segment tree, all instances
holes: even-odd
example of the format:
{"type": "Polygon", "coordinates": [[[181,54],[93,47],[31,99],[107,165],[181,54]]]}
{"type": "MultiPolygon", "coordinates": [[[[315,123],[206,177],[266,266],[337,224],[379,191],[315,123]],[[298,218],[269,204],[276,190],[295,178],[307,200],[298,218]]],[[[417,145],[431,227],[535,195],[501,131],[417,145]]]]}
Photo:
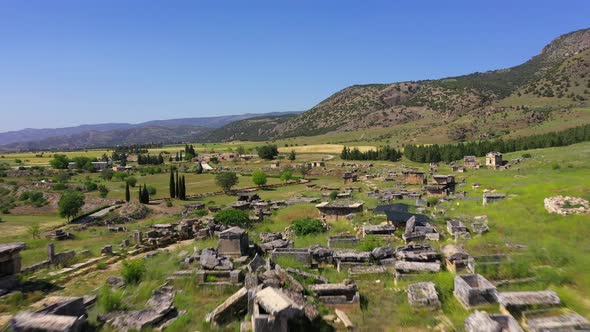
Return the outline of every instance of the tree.
{"type": "Polygon", "coordinates": [[[54,154],[52,160],[50,160],[50,164],[53,168],[58,169],[67,169],[70,161],[68,157],[65,155],[58,154],[54,154]]]}
{"type": "Polygon", "coordinates": [[[196,174],[202,174],[203,172],[203,168],[200,162],[197,162],[196,167],[196,171],[195,169],[196,174]]]}
{"type": "Polygon", "coordinates": [[[179,184],[180,186],[179,179],[179,172],[177,169],[176,173],[176,177],[175,181],[176,183],[175,192],[175,196],[178,197],[179,197],[179,184]]]}
{"type": "Polygon", "coordinates": [[[293,161],[296,159],[296,155],[295,150],[291,150],[291,151],[288,157],[288,160],[293,161]]]}
{"type": "Polygon", "coordinates": [[[246,227],[250,226],[251,221],[247,212],[239,210],[233,209],[226,209],[228,210],[223,210],[215,214],[214,218],[215,222],[221,224],[221,225],[246,227]]]}
{"type": "Polygon", "coordinates": [[[129,185],[130,184],[126,183],[125,192],[125,198],[126,202],[130,202],[130,190],[129,185]]]}
{"type": "Polygon", "coordinates": [[[268,160],[271,160],[278,155],[278,149],[276,145],[267,144],[256,148],[260,158],[268,160]]]}
{"type": "Polygon", "coordinates": [[[126,179],[126,183],[132,187],[135,187],[137,182],[137,179],[135,177],[131,176],[127,178],[126,179]]]}
{"type": "Polygon", "coordinates": [[[109,192],[109,190],[106,186],[101,184],[98,187],[99,194],[101,198],[106,198],[109,192]]]}
{"type": "Polygon", "coordinates": [[[293,176],[293,175],[292,171],[288,170],[287,170],[283,172],[280,177],[281,181],[286,182],[292,180],[293,176]]]}
{"type": "Polygon", "coordinates": [[[112,169],[108,168],[102,170],[100,175],[104,180],[109,181],[113,178],[114,172],[112,169]]]}
{"type": "Polygon", "coordinates": [[[216,184],[219,186],[226,192],[230,191],[232,187],[238,184],[239,180],[235,172],[223,172],[218,174],[217,173],[215,180],[216,184]]]}
{"type": "Polygon", "coordinates": [[[258,171],[254,171],[252,177],[253,183],[258,186],[262,186],[266,185],[267,181],[267,176],[265,172],[261,170],[256,170],[258,171]]]}
{"type": "Polygon", "coordinates": [[[308,175],[311,170],[311,165],[306,163],[304,164],[299,166],[298,169],[299,172],[302,176],[304,178],[308,175]]]}
{"type": "Polygon", "coordinates": [[[58,203],[58,208],[60,216],[67,218],[68,223],[70,220],[70,218],[75,218],[80,213],[81,209],[84,204],[84,196],[81,192],[70,190],[64,192],[58,203]]]}
{"type": "Polygon", "coordinates": [[[170,173],[169,186],[169,193],[171,198],[175,198],[176,196],[176,187],[174,177],[174,171],[171,171],[170,173]]]}
{"type": "Polygon", "coordinates": [[[185,176],[182,176],[180,179],[178,184],[179,192],[178,198],[181,200],[186,200],[186,193],[185,180],[185,176]]]}

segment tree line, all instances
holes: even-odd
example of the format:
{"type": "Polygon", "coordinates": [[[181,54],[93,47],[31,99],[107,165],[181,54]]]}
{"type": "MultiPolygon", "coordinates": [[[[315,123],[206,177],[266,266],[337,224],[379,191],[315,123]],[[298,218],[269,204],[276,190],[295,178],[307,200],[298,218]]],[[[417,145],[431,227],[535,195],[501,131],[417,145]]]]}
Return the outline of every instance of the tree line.
{"type": "Polygon", "coordinates": [[[402,152],[391,147],[385,146],[376,150],[370,150],[362,152],[357,148],[351,148],[345,146],[340,155],[341,160],[377,160],[392,161],[392,162],[400,160],[402,156],[402,152]]]}
{"type": "Polygon", "coordinates": [[[590,140],[590,125],[584,125],[558,132],[554,132],[512,139],[485,140],[472,142],[452,144],[414,145],[406,145],[404,149],[404,156],[411,161],[423,163],[432,162],[448,162],[461,159],[465,156],[471,155],[479,157],[485,156],[489,151],[496,151],[504,153],[534,149],[565,146],[581,142],[590,140]]]}
{"type": "Polygon", "coordinates": [[[162,155],[163,154],[153,155],[148,154],[142,155],[144,154],[138,154],[137,157],[137,161],[138,165],[159,165],[164,164],[164,159],[162,155]]]}

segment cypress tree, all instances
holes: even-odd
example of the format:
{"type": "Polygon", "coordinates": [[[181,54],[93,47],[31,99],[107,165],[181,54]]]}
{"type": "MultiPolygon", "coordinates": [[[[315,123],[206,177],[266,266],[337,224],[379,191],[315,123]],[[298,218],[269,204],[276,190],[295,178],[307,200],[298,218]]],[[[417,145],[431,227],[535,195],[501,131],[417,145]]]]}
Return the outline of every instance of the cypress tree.
{"type": "Polygon", "coordinates": [[[170,192],[170,196],[171,198],[175,198],[176,196],[176,187],[174,177],[174,172],[172,169],[170,172],[169,188],[170,192]]]}
{"type": "Polygon", "coordinates": [[[182,179],[182,200],[186,200],[186,190],[185,177],[183,174],[182,179]]]}
{"type": "Polygon", "coordinates": [[[176,186],[175,191],[176,197],[179,197],[179,184],[180,186],[179,177],[179,172],[177,169],[176,174],[176,186]]]}
{"type": "Polygon", "coordinates": [[[138,198],[139,202],[142,203],[143,203],[143,194],[142,187],[143,186],[139,185],[138,198]]]}
{"type": "Polygon", "coordinates": [[[126,183],[125,196],[125,198],[126,202],[130,202],[130,190],[129,185],[130,184],[126,183]]]}
{"type": "Polygon", "coordinates": [[[147,187],[144,183],[144,187],[143,202],[145,204],[149,204],[150,199],[149,194],[149,190],[148,192],[147,187]]]}

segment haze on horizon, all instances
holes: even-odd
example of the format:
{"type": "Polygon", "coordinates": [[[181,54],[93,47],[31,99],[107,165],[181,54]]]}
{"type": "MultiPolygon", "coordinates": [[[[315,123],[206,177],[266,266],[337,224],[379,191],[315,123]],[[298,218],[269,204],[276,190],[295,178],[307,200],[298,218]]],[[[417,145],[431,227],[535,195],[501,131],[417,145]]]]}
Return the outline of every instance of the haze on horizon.
{"type": "Polygon", "coordinates": [[[307,1],[287,2],[267,1],[199,1],[79,1],[67,0],[45,1],[12,1],[0,1],[0,103],[3,119],[0,123],[0,132],[28,128],[49,128],[112,122],[136,123],[160,119],[306,110],[336,91],[353,84],[380,83],[437,78],[508,67],[522,63],[536,54],[552,39],[564,33],[587,27],[590,3],[583,1],[499,1],[482,3],[462,0],[450,4],[432,1],[394,3],[389,1],[307,1]]]}

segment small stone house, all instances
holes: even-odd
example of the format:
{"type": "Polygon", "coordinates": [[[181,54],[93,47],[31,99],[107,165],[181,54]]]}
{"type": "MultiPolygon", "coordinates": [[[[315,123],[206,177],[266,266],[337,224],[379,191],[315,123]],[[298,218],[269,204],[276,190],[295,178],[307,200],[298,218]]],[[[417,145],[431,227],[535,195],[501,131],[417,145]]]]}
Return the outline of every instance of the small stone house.
{"type": "Polygon", "coordinates": [[[486,165],[487,167],[498,168],[503,165],[502,153],[493,151],[489,152],[486,156],[486,165]]]}
{"type": "Polygon", "coordinates": [[[403,174],[404,181],[406,184],[413,185],[420,185],[425,183],[425,174],[424,172],[416,171],[405,171],[401,174],[403,174]]]}
{"type": "Polygon", "coordinates": [[[496,202],[506,197],[506,195],[502,193],[484,193],[483,196],[483,202],[482,202],[484,206],[489,204],[490,203],[496,202]]]}
{"type": "Polygon", "coordinates": [[[475,156],[465,156],[464,159],[464,167],[467,168],[473,169],[477,168],[477,160],[475,156]]]}
{"type": "Polygon", "coordinates": [[[343,176],[342,176],[344,183],[345,184],[349,184],[357,181],[358,179],[357,175],[351,172],[345,172],[343,176]]]}
{"type": "Polygon", "coordinates": [[[249,243],[247,231],[239,227],[235,226],[219,233],[218,251],[219,255],[234,257],[248,256],[249,243]]]}

